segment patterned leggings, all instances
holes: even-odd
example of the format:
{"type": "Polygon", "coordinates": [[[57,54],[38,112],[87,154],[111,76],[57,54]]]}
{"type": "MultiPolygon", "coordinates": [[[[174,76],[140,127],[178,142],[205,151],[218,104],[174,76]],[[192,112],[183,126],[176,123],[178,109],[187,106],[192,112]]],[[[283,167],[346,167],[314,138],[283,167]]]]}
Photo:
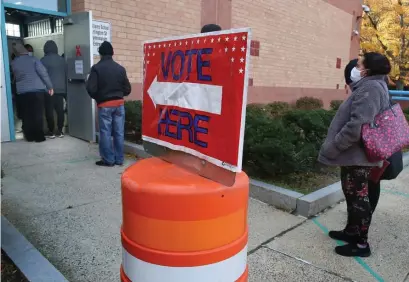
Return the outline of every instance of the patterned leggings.
{"type": "Polygon", "coordinates": [[[372,167],[341,167],[341,180],[343,192],[346,199],[348,215],[348,220],[345,232],[349,235],[354,235],[359,237],[359,244],[366,244],[368,239],[368,232],[374,210],[378,202],[380,190],[380,184],[369,181],[369,177],[372,167]]]}

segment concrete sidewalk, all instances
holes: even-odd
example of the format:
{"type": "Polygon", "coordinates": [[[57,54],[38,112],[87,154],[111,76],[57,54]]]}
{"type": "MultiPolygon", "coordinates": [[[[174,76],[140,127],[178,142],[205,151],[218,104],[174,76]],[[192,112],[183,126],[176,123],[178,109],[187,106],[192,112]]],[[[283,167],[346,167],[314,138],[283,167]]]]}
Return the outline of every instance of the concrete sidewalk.
{"type": "MultiPolygon", "coordinates": [[[[48,260],[56,266],[69,281],[119,281],[119,266],[121,262],[121,246],[119,232],[121,221],[120,177],[124,167],[109,168],[96,167],[94,163],[98,158],[97,146],[69,137],[62,139],[51,140],[40,144],[20,142],[2,144],[2,166],[6,174],[3,180],[2,213],[48,260]]],[[[395,281],[402,282],[409,273],[409,184],[409,170],[406,170],[399,179],[386,184],[371,230],[371,239],[374,256],[364,260],[346,259],[337,256],[332,252],[337,243],[328,239],[325,234],[327,228],[340,228],[345,220],[345,204],[339,204],[312,221],[280,211],[250,198],[249,222],[250,226],[249,259],[250,269],[250,281],[395,281]]],[[[135,160],[129,159],[127,166],[135,160]]]]}

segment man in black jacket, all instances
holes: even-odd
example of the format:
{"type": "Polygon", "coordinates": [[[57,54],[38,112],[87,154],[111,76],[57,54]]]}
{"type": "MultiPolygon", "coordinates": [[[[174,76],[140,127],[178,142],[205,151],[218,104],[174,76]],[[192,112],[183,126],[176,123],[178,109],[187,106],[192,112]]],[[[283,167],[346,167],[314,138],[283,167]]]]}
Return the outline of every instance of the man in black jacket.
{"type": "Polygon", "coordinates": [[[101,60],[91,68],[91,71],[86,85],[89,95],[96,100],[98,106],[99,126],[99,148],[101,160],[96,163],[97,165],[111,167],[115,165],[122,165],[124,161],[123,145],[124,141],[124,127],[125,119],[124,96],[128,96],[131,92],[131,86],[127,76],[125,68],[114,61],[112,57],[114,53],[112,45],[108,42],[104,41],[99,48],[101,60]],[[111,136],[114,138],[112,143],[111,136]]]}

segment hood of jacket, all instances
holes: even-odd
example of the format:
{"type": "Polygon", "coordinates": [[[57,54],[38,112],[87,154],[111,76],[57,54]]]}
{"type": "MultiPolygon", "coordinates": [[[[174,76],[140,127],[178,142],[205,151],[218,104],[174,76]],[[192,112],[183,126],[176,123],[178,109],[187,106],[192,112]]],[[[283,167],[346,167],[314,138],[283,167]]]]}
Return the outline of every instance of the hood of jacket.
{"type": "Polygon", "coordinates": [[[50,40],[46,42],[44,46],[44,54],[47,55],[54,54],[58,54],[58,49],[57,44],[52,40],[50,40]]]}

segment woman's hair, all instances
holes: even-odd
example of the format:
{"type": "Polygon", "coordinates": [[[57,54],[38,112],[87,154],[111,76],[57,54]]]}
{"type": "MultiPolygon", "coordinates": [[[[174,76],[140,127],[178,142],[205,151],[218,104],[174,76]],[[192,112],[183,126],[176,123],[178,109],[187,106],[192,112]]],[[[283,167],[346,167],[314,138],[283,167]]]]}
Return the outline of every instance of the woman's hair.
{"type": "Polygon", "coordinates": [[[353,59],[347,64],[345,68],[344,73],[345,80],[347,85],[349,85],[353,82],[350,77],[351,77],[351,73],[352,69],[356,67],[358,63],[358,59],[353,59]]]}
{"type": "Polygon", "coordinates": [[[368,52],[370,53],[365,53],[363,56],[363,64],[366,70],[367,70],[367,76],[383,75],[387,75],[390,73],[391,69],[391,65],[389,59],[385,56],[379,53],[373,52],[368,52]]]}

